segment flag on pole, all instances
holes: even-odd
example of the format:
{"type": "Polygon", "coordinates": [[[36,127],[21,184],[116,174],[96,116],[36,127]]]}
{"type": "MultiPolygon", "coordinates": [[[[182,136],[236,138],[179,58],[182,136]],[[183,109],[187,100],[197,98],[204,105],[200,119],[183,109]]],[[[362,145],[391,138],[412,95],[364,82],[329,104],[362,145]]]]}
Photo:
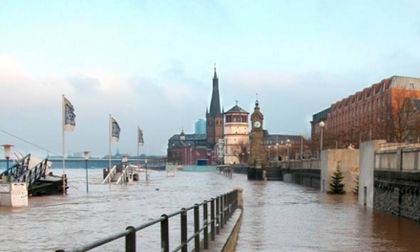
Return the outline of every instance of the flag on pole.
{"type": "Polygon", "coordinates": [[[118,142],[120,134],[120,128],[116,120],[112,117],[111,118],[111,122],[112,128],[111,133],[112,131],[112,142],[114,143],[118,142]]]}
{"type": "Polygon", "coordinates": [[[63,113],[64,111],[64,131],[73,131],[75,127],[76,123],[75,122],[75,118],[76,116],[74,112],[74,108],[70,101],[63,96],[64,101],[63,102],[64,108],[63,113]]]}
{"type": "Polygon", "coordinates": [[[139,144],[143,145],[144,143],[143,134],[142,130],[138,127],[138,144],[139,144]]]}

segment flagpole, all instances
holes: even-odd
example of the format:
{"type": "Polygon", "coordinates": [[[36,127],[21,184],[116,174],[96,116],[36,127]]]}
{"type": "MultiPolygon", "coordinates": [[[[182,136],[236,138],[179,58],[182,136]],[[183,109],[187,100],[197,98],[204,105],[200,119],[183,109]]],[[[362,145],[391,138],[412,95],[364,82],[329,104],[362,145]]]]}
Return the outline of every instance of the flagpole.
{"type": "Polygon", "coordinates": [[[137,142],[136,140],[137,144],[137,158],[139,158],[139,144],[140,146],[139,140],[140,134],[139,136],[140,131],[139,133],[139,128],[138,126],[137,133],[137,142]]]}
{"type": "Polygon", "coordinates": [[[112,133],[112,118],[110,113],[109,116],[109,169],[113,168],[111,166],[111,153],[112,155],[111,149],[112,133]]]}
{"type": "Polygon", "coordinates": [[[64,93],[62,96],[62,162],[63,176],[65,173],[65,162],[64,158],[65,152],[65,134],[64,130],[65,116],[65,108],[64,97],[64,93]]]}
{"type": "Polygon", "coordinates": [[[66,193],[65,186],[66,188],[65,181],[65,133],[64,129],[65,123],[65,102],[64,100],[65,98],[63,93],[62,98],[62,168],[63,172],[62,176],[63,180],[62,185],[63,183],[63,194],[67,194],[66,193]]]}

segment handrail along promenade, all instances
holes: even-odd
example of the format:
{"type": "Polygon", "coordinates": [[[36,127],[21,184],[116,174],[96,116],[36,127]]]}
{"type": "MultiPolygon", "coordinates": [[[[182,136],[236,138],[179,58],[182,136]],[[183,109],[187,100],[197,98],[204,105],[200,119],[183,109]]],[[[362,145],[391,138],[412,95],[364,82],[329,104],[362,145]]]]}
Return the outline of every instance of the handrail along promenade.
{"type": "Polygon", "coordinates": [[[203,233],[202,245],[204,249],[208,249],[209,245],[209,234],[210,240],[214,241],[216,236],[224,226],[229,218],[230,218],[238,207],[238,189],[229,192],[202,202],[167,215],[163,214],[160,218],[151,221],[136,227],[134,226],[129,226],[123,231],[109,236],[86,245],[77,248],[67,249],[59,249],[55,252],[62,252],[69,251],[76,252],[87,251],[101,246],[111,242],[125,237],[125,252],[136,252],[136,232],[140,231],[150,226],[160,223],[161,251],[167,252],[172,251],[177,251],[188,252],[188,242],[194,240],[194,252],[200,251],[200,233],[203,233]],[[169,228],[169,219],[180,215],[180,244],[170,251],[169,228]],[[187,212],[193,209],[194,218],[193,222],[194,230],[193,234],[189,238],[187,231],[187,212]],[[203,222],[200,227],[200,207],[201,209],[203,222]],[[210,206],[210,221],[209,218],[209,204],[210,206]]]}

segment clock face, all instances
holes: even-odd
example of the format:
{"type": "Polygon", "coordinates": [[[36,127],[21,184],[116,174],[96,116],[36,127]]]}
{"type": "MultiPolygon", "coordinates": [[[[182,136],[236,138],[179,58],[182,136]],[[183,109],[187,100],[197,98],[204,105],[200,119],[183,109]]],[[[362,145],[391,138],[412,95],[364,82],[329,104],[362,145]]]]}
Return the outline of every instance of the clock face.
{"type": "Polygon", "coordinates": [[[254,127],[257,128],[261,127],[261,122],[257,121],[254,122],[254,127]]]}

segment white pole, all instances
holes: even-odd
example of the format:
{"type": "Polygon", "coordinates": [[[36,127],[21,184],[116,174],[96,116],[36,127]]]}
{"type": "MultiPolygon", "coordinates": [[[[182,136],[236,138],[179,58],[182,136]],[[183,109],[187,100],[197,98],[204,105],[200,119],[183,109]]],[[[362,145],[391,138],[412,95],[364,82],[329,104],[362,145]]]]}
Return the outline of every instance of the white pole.
{"type": "Polygon", "coordinates": [[[65,110],[64,93],[62,96],[62,162],[63,176],[65,173],[65,133],[64,129],[65,119],[65,110]]]}
{"type": "Polygon", "coordinates": [[[111,156],[112,154],[111,149],[112,133],[112,118],[110,113],[109,118],[109,169],[113,168],[111,166],[111,156]]]}
{"type": "Polygon", "coordinates": [[[66,185],[65,180],[66,182],[65,167],[65,133],[64,129],[65,123],[65,102],[64,100],[65,98],[63,93],[62,98],[62,166],[63,172],[62,176],[63,182],[62,181],[63,189],[63,195],[66,194],[66,185]]]}
{"type": "Polygon", "coordinates": [[[139,134],[139,128],[138,126],[137,133],[137,137],[136,141],[137,145],[137,156],[139,159],[139,144],[140,146],[139,139],[140,135],[139,134]]]}
{"type": "Polygon", "coordinates": [[[139,149],[139,126],[137,129],[137,137],[136,141],[137,147],[137,162],[138,168],[140,168],[140,164],[139,149]]]}

